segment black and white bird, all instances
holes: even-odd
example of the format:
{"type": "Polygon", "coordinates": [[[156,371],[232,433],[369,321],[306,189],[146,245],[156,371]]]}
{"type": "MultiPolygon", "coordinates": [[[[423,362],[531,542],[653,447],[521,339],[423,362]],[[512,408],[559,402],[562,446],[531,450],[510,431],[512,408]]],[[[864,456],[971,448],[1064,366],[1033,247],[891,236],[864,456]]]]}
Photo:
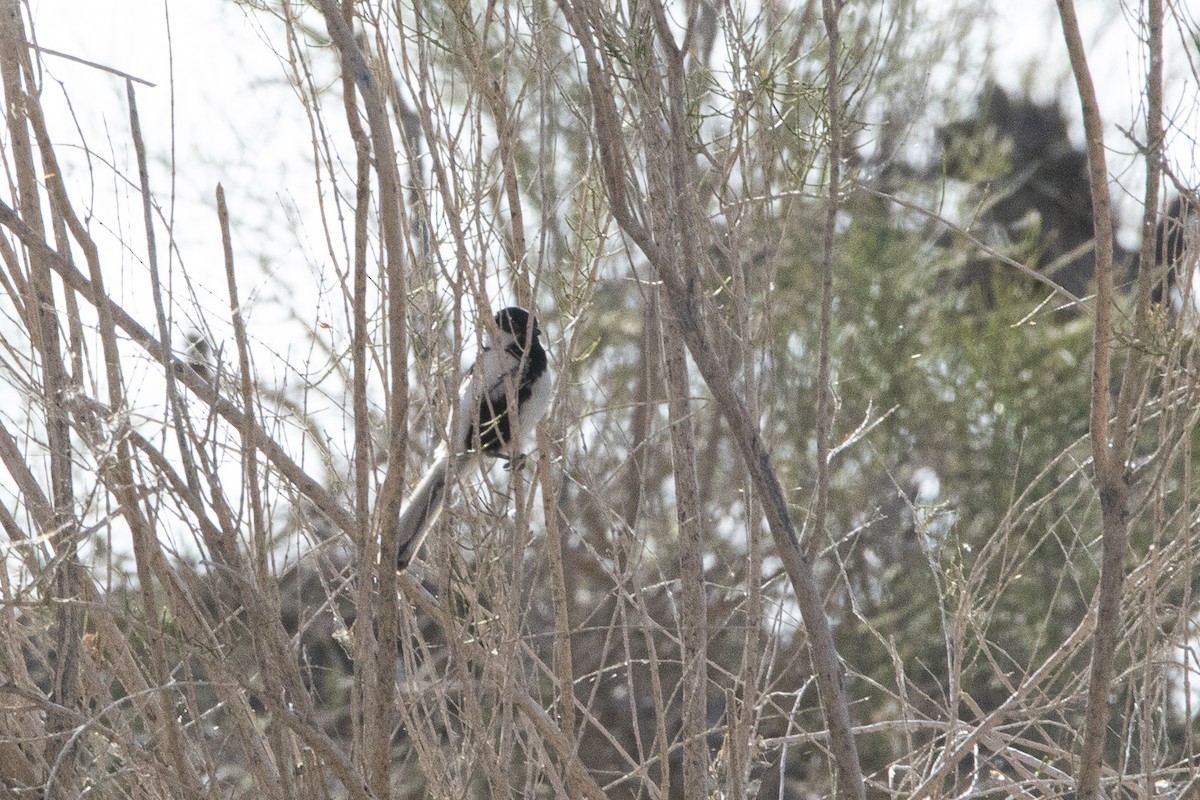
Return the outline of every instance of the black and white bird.
{"type": "Polygon", "coordinates": [[[540,331],[536,320],[526,309],[512,306],[496,312],[488,344],[484,347],[460,388],[458,410],[446,443],[439,448],[434,462],[401,509],[398,527],[399,552],[396,569],[404,570],[416,555],[430,526],[440,512],[447,485],[451,448],[457,457],[458,468],[466,470],[486,457],[507,459],[509,467],[520,466],[524,457],[520,447],[525,434],[534,429],[549,408],[552,385],[547,355],[539,340],[540,331]]]}

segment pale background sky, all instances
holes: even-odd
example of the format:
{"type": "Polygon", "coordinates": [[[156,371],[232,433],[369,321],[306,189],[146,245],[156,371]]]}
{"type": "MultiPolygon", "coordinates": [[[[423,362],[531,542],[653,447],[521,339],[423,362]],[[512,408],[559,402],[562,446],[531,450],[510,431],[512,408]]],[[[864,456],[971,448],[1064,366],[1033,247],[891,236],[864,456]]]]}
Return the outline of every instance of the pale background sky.
{"type": "MultiPolygon", "coordinates": [[[[239,249],[278,258],[288,255],[283,241],[297,237],[287,229],[304,221],[310,212],[307,126],[299,103],[284,84],[285,69],[274,52],[284,46],[280,28],[266,14],[251,14],[224,0],[181,2],[141,0],[31,0],[35,31],[41,45],[98,62],[157,84],[137,89],[149,151],[164,165],[173,143],[177,162],[177,236],[186,256],[218,253],[215,226],[191,225],[193,214],[211,214],[213,186],[223,181],[243,232],[265,237],[259,249],[242,243],[239,249]],[[234,192],[245,185],[278,197],[273,211],[242,205],[234,192]],[[175,142],[170,141],[171,81],[175,88],[175,142]]],[[[990,37],[994,74],[1007,89],[1028,89],[1038,101],[1059,101],[1074,120],[1079,115],[1053,0],[992,0],[976,29],[981,49],[990,37]]],[[[1140,94],[1140,51],[1126,14],[1135,13],[1114,0],[1079,0],[1078,6],[1106,124],[1128,126],[1136,117],[1140,94]]],[[[113,157],[124,171],[131,157],[119,133],[128,127],[122,80],[57,58],[45,58],[50,77],[63,81],[81,124],[95,149],[104,138],[101,125],[112,129],[113,157]]],[[[1196,81],[1180,54],[1179,33],[1168,29],[1168,106],[1179,105],[1183,130],[1200,130],[1195,103],[1196,81]]],[[[1130,173],[1128,147],[1113,136],[1112,171],[1123,186],[1141,191],[1136,169],[1130,173]]],[[[1175,159],[1195,166],[1195,143],[1177,135],[1171,143],[1175,159]]],[[[155,193],[166,199],[169,189],[160,170],[153,176],[155,193]]],[[[924,0],[932,10],[943,7],[937,0],[924,0]]],[[[52,96],[63,93],[51,85],[46,91],[52,96]]]]}

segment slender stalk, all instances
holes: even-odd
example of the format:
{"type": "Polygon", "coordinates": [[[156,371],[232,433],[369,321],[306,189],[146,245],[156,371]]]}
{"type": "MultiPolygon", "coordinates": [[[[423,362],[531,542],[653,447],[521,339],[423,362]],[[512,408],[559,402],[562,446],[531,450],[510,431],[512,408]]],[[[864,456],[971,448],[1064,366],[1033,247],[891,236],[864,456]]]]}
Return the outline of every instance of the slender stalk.
{"type": "MultiPolygon", "coordinates": [[[[708,681],[707,676],[708,621],[704,566],[705,529],[697,465],[697,447],[690,396],[690,380],[686,354],[672,305],[653,304],[667,312],[655,315],[664,365],[679,542],[680,579],[682,584],[681,633],[683,668],[682,683],[683,795],[686,800],[701,800],[708,796],[709,756],[706,738],[708,681]]],[[[671,243],[661,251],[668,263],[659,266],[681,274],[685,264],[695,264],[700,244],[688,225],[695,215],[695,189],[691,179],[691,155],[677,146],[686,134],[686,109],[684,101],[685,47],[677,46],[663,4],[654,1],[649,8],[666,60],[666,84],[655,78],[659,70],[655,63],[645,63],[648,91],[656,94],[659,107],[643,109],[643,118],[648,150],[670,154],[649,164],[650,215],[656,240],[671,243]]],[[[653,57],[653,50],[646,48],[645,55],[653,57]]]]}
{"type": "MultiPolygon", "coordinates": [[[[80,679],[81,647],[85,622],[79,583],[85,578],[77,558],[79,530],[75,515],[75,500],[72,476],[72,437],[66,398],[69,381],[62,355],[51,263],[37,248],[28,248],[27,308],[30,338],[40,362],[40,403],[45,412],[46,451],[49,461],[51,518],[42,533],[51,543],[55,557],[49,582],[57,630],[51,701],[66,709],[77,710],[83,700],[80,679]]],[[[22,58],[26,53],[26,38],[18,3],[7,1],[0,10],[0,70],[10,151],[15,165],[17,201],[23,216],[39,239],[44,229],[39,182],[28,123],[27,105],[35,102],[26,90],[31,77],[27,73],[22,80],[22,58]]],[[[47,715],[48,728],[54,734],[46,740],[46,761],[55,763],[68,754],[74,740],[65,737],[72,724],[65,715],[53,713],[47,715]]],[[[70,797],[79,790],[73,762],[68,761],[62,778],[47,792],[50,797],[70,797]]]]}
{"type": "MultiPolygon", "coordinates": [[[[354,423],[354,453],[355,517],[360,530],[370,532],[370,499],[375,490],[370,416],[368,405],[369,284],[368,255],[370,248],[368,225],[371,213],[371,140],[362,123],[352,70],[342,70],[343,108],[354,149],[356,166],[353,228],[351,320],[352,408],[354,423]]],[[[379,753],[382,735],[379,719],[380,704],[375,677],[380,674],[378,637],[373,625],[356,628],[353,659],[357,667],[351,687],[352,741],[353,752],[379,753]]],[[[379,543],[373,535],[360,537],[356,550],[358,575],[370,575],[382,560],[379,556],[379,543]]],[[[359,580],[354,583],[355,606],[360,609],[371,609],[377,601],[378,586],[371,580],[359,580]]],[[[352,24],[352,3],[343,4],[343,16],[347,24],[352,24]]],[[[382,765],[377,756],[375,781],[382,777],[378,772],[382,765]]]]}
{"type": "Polygon", "coordinates": [[[682,585],[683,721],[681,734],[684,740],[684,797],[688,800],[702,800],[708,796],[708,746],[705,736],[707,724],[707,604],[705,587],[703,510],[696,473],[696,444],[691,407],[686,352],[672,320],[667,318],[662,321],[662,343],[666,369],[669,421],[676,502],[676,519],[679,527],[680,577],[682,585]]]}
{"type": "Polygon", "coordinates": [[[404,238],[402,228],[403,208],[395,146],[381,90],[351,29],[353,2],[339,4],[334,0],[322,0],[321,6],[331,38],[340,55],[344,71],[352,75],[366,114],[379,189],[380,221],[384,247],[386,289],[385,302],[387,323],[390,381],[388,469],[378,495],[371,533],[380,537],[377,573],[378,589],[378,612],[359,606],[359,618],[378,621],[379,653],[388,654],[374,673],[364,679],[375,681],[371,691],[378,716],[367,732],[365,744],[369,761],[367,772],[378,792],[387,792],[391,741],[396,718],[393,655],[397,651],[399,622],[395,565],[398,548],[395,531],[403,495],[408,436],[408,351],[405,313],[407,301],[404,238]]]}
{"type": "MultiPolygon", "coordinates": [[[[135,557],[139,576],[139,591],[142,596],[145,621],[152,633],[150,641],[155,678],[161,685],[166,685],[170,680],[159,602],[152,577],[151,561],[157,553],[152,553],[159,545],[152,531],[153,526],[140,510],[133,489],[133,470],[128,449],[122,441],[119,450],[123,458],[113,471],[116,475],[117,495],[124,498],[127,509],[126,517],[134,534],[135,557]]],[[[125,79],[131,132],[137,161],[146,239],[146,249],[157,322],[162,340],[169,341],[170,331],[163,302],[153,221],[153,207],[146,153],[132,80],[125,79]]],[[[191,796],[200,796],[199,780],[193,775],[183,752],[183,746],[172,708],[173,699],[164,694],[156,696],[161,704],[160,730],[164,730],[168,750],[191,796]]],[[[192,480],[191,491],[198,492],[190,448],[187,441],[184,414],[173,373],[168,370],[166,374],[167,398],[180,452],[188,477],[192,480]]]]}
{"type": "Polygon", "coordinates": [[[221,231],[228,295],[238,357],[242,400],[243,424],[241,428],[242,462],[243,477],[249,498],[252,558],[257,580],[269,581],[268,564],[269,537],[264,523],[261,489],[258,477],[257,448],[254,442],[255,414],[252,370],[246,326],[242,312],[236,276],[228,210],[223,187],[218,183],[216,190],[217,213],[221,231]]]}
{"type": "MultiPolygon", "coordinates": [[[[813,531],[809,546],[810,554],[825,543],[827,535],[830,476],[830,440],[833,424],[833,398],[830,383],[830,360],[833,296],[833,273],[835,238],[841,188],[842,132],[842,96],[839,67],[840,32],[838,22],[841,0],[822,0],[823,16],[827,39],[826,85],[828,124],[828,194],[823,242],[818,367],[816,386],[816,433],[817,487],[812,519],[813,531]]],[[[840,797],[861,800],[865,797],[865,788],[857,758],[857,751],[845,706],[826,707],[826,716],[845,715],[839,722],[840,735],[832,738],[838,772],[836,786],[840,797]]],[[[822,702],[828,705],[832,699],[823,691],[822,702]]],[[[834,649],[831,634],[828,648],[834,649]]]]}
{"type": "Polygon", "coordinates": [[[1099,493],[1102,518],[1102,558],[1100,580],[1095,599],[1096,626],[1088,685],[1082,749],[1076,780],[1077,796],[1085,800],[1098,797],[1108,719],[1107,704],[1111,681],[1113,660],[1121,632],[1120,605],[1124,581],[1124,559],[1128,537],[1128,488],[1124,472],[1126,457],[1124,443],[1126,420],[1117,420],[1117,448],[1110,439],[1109,404],[1112,354],[1113,230],[1102,122],[1073,0],[1057,0],[1063,31],[1083,113],[1094,226],[1096,302],[1094,319],[1091,406],[1089,425],[1095,482],[1099,493]]]}
{"type": "Polygon", "coordinates": [[[829,461],[832,420],[832,390],[830,386],[830,344],[832,321],[834,252],[841,185],[841,162],[842,118],[838,55],[840,38],[836,0],[823,0],[823,15],[827,38],[826,83],[828,124],[828,194],[822,243],[821,282],[816,409],[816,466],[817,480],[813,519],[813,534],[809,543],[809,553],[826,544],[830,469],[829,461]]]}

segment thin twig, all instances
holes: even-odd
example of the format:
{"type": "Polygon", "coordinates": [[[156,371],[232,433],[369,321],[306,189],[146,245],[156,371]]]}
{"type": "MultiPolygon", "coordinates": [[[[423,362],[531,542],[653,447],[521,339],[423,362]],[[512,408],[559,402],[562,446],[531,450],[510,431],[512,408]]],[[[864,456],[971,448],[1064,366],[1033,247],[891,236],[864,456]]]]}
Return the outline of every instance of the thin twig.
{"type": "MultiPolygon", "coordinates": [[[[1124,559],[1128,535],[1128,488],[1125,475],[1123,445],[1119,451],[1110,440],[1109,400],[1112,350],[1113,230],[1102,122],[1073,0],[1057,0],[1063,31],[1083,112],[1094,227],[1096,292],[1089,432],[1092,446],[1094,474],[1101,505],[1102,525],[1102,560],[1100,580],[1096,598],[1096,634],[1094,638],[1077,787],[1078,797],[1093,800],[1098,796],[1107,727],[1107,709],[1113,658],[1120,635],[1120,604],[1124,578],[1124,559]]],[[[1124,444],[1124,433],[1118,432],[1119,443],[1124,444]]]]}
{"type": "Polygon", "coordinates": [[[1085,307],[1085,300],[1078,297],[1048,276],[998,251],[980,240],[967,230],[933,211],[898,196],[880,191],[859,182],[855,184],[857,189],[921,214],[942,225],[971,244],[985,254],[1017,270],[1028,277],[1048,287],[1054,292],[1068,300],[1070,304],[1081,308],[1085,307]]]}
{"type": "Polygon", "coordinates": [[[40,53],[65,59],[91,67],[149,87],[155,87],[156,84],[120,70],[73,55],[41,46],[32,43],[28,46],[40,53]]]}
{"type": "MultiPolygon", "coordinates": [[[[822,0],[822,15],[827,38],[826,79],[828,150],[828,192],[822,248],[818,365],[816,381],[816,456],[817,486],[812,518],[813,532],[808,544],[810,554],[828,538],[828,505],[830,486],[830,443],[834,421],[833,390],[830,384],[834,253],[841,184],[843,122],[842,91],[839,64],[841,41],[839,25],[840,0],[822,0]]],[[[830,723],[830,742],[837,770],[835,785],[839,797],[857,800],[865,799],[865,788],[847,707],[843,705],[829,707],[830,699],[827,690],[821,692],[826,716],[830,723]]]]}

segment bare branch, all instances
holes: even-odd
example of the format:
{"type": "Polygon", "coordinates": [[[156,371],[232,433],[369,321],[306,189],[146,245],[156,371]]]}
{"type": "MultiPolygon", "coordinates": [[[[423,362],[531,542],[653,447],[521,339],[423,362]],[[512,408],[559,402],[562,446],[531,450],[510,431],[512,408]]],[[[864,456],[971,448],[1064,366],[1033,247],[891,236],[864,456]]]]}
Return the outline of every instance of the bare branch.
{"type": "Polygon", "coordinates": [[[1103,555],[1100,582],[1096,597],[1097,619],[1089,681],[1083,745],[1077,777],[1078,796],[1090,800],[1097,797],[1107,728],[1107,711],[1113,660],[1120,631],[1120,605],[1124,579],[1124,562],[1128,533],[1128,487],[1126,483],[1123,421],[1119,419],[1114,440],[1110,440],[1109,396],[1112,352],[1113,230],[1102,122],[1073,0],[1057,0],[1065,39],[1083,112],[1096,246],[1095,275],[1097,289],[1094,321],[1090,430],[1095,479],[1101,503],[1103,555]]]}

